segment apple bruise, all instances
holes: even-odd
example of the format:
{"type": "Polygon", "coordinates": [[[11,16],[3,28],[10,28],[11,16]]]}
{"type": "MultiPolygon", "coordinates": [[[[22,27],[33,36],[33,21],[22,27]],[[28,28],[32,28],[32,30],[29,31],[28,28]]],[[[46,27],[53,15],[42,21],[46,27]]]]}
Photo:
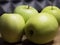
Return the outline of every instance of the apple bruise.
{"type": "Polygon", "coordinates": [[[31,8],[30,7],[29,4],[27,9],[31,8]]]}

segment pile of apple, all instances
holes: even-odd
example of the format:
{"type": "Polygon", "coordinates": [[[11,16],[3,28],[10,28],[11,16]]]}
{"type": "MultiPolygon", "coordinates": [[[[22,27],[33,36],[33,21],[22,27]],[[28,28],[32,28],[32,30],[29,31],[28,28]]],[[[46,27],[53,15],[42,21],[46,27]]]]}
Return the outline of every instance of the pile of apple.
{"type": "Polygon", "coordinates": [[[58,27],[60,24],[60,9],[58,7],[54,6],[49,6],[45,7],[39,14],[38,11],[36,9],[30,6],[26,5],[19,5],[21,6],[17,6],[15,9],[13,14],[11,13],[6,13],[1,16],[0,17],[0,30],[3,40],[9,42],[10,43],[14,43],[20,41],[22,36],[23,36],[23,29],[25,33],[25,34],[27,38],[27,39],[34,43],[41,44],[47,43],[53,40],[56,35],[58,31],[58,27]]]}

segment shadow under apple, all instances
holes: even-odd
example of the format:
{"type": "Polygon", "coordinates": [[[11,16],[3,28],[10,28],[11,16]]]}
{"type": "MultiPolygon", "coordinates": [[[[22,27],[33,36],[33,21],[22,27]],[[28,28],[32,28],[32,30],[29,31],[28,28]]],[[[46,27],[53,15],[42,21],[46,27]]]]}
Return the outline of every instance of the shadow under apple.
{"type": "Polygon", "coordinates": [[[0,39],[0,45],[51,45],[55,42],[54,41],[53,39],[52,41],[45,44],[37,44],[32,42],[27,39],[23,40],[25,41],[21,41],[14,43],[9,43],[5,41],[1,38],[0,39]]]}
{"type": "Polygon", "coordinates": [[[22,44],[23,45],[51,45],[55,42],[54,41],[53,39],[52,41],[45,44],[37,44],[32,42],[27,39],[25,39],[22,44]]]}

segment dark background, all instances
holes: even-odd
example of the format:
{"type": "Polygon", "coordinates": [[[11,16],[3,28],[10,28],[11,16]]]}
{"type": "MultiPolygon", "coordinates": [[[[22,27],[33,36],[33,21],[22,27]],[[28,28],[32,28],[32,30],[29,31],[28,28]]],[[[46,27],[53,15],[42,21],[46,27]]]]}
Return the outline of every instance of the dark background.
{"type": "MultiPolygon", "coordinates": [[[[58,7],[59,9],[60,7],[60,0],[0,0],[0,15],[2,15],[4,13],[13,13],[14,10],[16,6],[21,5],[28,5],[32,6],[37,9],[38,13],[39,12],[45,7],[53,4],[54,5],[58,7]]],[[[33,43],[28,40],[27,39],[22,42],[21,42],[10,44],[6,42],[4,42],[1,38],[0,41],[0,45],[53,45],[51,44],[55,41],[50,42],[46,44],[37,44],[33,43]]]]}
{"type": "Polygon", "coordinates": [[[60,0],[0,0],[0,15],[4,13],[13,13],[14,10],[16,6],[21,5],[28,5],[32,6],[38,10],[39,13],[45,6],[53,5],[52,4],[60,8],[60,0]]]}

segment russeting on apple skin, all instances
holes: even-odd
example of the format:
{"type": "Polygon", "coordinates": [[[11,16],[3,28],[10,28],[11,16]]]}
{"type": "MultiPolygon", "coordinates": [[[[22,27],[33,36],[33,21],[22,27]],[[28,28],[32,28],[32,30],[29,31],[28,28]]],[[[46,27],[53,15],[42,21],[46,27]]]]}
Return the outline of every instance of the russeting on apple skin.
{"type": "Polygon", "coordinates": [[[34,7],[26,5],[19,5],[21,6],[17,6],[14,11],[14,13],[21,14],[23,17],[25,21],[26,23],[28,19],[34,15],[37,15],[38,13],[38,12],[34,7]]]}
{"type": "Polygon", "coordinates": [[[34,43],[39,44],[44,44],[49,42],[53,40],[56,35],[58,31],[58,23],[56,19],[53,15],[46,13],[41,13],[38,15],[36,15],[30,18],[26,23],[25,30],[25,34],[28,40],[29,40],[34,43]]]}
{"type": "Polygon", "coordinates": [[[25,22],[22,16],[18,14],[6,14],[8,13],[4,14],[0,17],[0,29],[3,40],[10,43],[14,43],[20,41],[22,35],[23,29],[25,25],[25,22]]]}
{"type": "Polygon", "coordinates": [[[48,6],[44,8],[43,9],[41,12],[47,13],[51,14],[55,16],[60,26],[60,11],[58,7],[56,6],[48,6]]]}

